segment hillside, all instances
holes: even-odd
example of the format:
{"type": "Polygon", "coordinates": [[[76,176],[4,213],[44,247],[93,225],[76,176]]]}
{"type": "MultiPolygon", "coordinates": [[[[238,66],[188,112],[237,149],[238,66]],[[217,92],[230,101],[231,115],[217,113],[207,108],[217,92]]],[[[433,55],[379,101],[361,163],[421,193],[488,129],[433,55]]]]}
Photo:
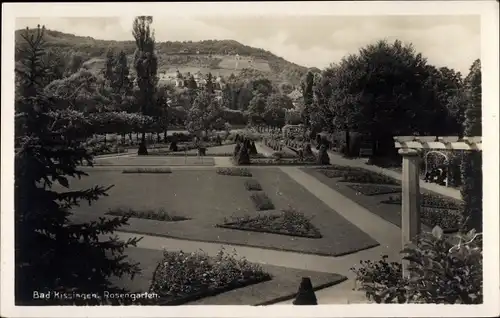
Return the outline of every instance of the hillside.
{"type": "MultiPolygon", "coordinates": [[[[228,76],[232,73],[238,75],[242,70],[247,69],[242,76],[253,76],[260,74],[277,83],[287,82],[293,85],[299,84],[300,79],[307,70],[307,68],[293,63],[262,49],[247,46],[233,40],[207,40],[196,42],[189,41],[181,42],[157,42],[157,53],[159,60],[159,74],[172,75],[178,70],[182,73],[195,73],[199,71],[203,74],[210,72],[215,75],[228,76]]],[[[104,59],[108,49],[122,50],[128,55],[131,62],[135,47],[135,41],[117,41],[99,40],[89,37],[79,36],[46,29],[45,38],[47,47],[67,53],[76,53],[84,56],[87,68],[93,71],[101,70],[104,64],[104,59]]],[[[21,32],[25,30],[16,30],[16,46],[22,43],[21,32]]]]}

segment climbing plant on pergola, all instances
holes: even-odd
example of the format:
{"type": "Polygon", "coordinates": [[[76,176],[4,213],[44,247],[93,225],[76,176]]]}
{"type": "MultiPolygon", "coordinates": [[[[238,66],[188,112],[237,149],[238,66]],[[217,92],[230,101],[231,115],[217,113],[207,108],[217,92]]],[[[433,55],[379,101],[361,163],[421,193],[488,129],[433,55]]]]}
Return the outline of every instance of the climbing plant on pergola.
{"type": "MultiPolygon", "coordinates": [[[[421,207],[420,200],[420,179],[419,166],[420,152],[423,150],[452,150],[473,151],[478,152],[482,151],[481,137],[427,137],[405,136],[394,136],[395,147],[399,149],[399,154],[403,155],[402,188],[402,240],[403,248],[415,238],[420,233],[421,229],[420,211],[421,207]]],[[[478,217],[480,216],[466,215],[466,217],[478,217]]],[[[466,211],[466,213],[474,213],[477,211],[466,211]]],[[[474,200],[482,200],[482,198],[474,198],[474,200]]],[[[476,201],[476,205],[482,203],[476,201]]],[[[470,181],[464,180],[464,183],[470,181]]]]}

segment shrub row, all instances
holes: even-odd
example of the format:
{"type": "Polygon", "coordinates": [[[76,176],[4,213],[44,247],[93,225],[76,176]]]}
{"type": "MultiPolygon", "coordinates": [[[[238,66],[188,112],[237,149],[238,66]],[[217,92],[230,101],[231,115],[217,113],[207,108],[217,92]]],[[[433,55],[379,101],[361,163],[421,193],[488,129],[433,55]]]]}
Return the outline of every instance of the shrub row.
{"type": "Polygon", "coordinates": [[[148,219],[160,221],[171,222],[190,220],[188,218],[181,216],[170,214],[163,209],[155,210],[150,209],[146,210],[136,210],[128,208],[129,209],[121,208],[114,208],[116,209],[111,209],[105,214],[116,216],[125,216],[144,219],[148,219]]]}
{"type": "Polygon", "coordinates": [[[226,167],[222,168],[218,168],[216,169],[216,173],[220,175],[232,176],[251,177],[252,177],[252,173],[246,168],[226,167]]]}
{"type": "Polygon", "coordinates": [[[262,191],[262,187],[260,183],[256,180],[255,179],[245,180],[245,188],[249,191],[262,191]]]}
{"type": "Polygon", "coordinates": [[[259,192],[253,192],[250,196],[251,199],[254,204],[254,205],[258,211],[272,210],[276,208],[275,207],[273,203],[266,193],[261,191],[257,191],[259,192]]]}
{"type": "Polygon", "coordinates": [[[172,173],[172,172],[171,168],[130,168],[122,170],[122,173],[128,174],[137,173],[142,173],[161,174],[168,174],[172,173]]]}

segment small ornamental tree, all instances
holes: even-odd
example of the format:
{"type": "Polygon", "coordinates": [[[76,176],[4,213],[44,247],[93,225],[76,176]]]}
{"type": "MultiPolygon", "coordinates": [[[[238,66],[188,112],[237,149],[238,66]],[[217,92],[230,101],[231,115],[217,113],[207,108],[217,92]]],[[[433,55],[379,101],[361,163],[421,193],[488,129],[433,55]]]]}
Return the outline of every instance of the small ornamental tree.
{"type": "MultiPolygon", "coordinates": [[[[125,248],[136,245],[138,238],[130,239],[126,242],[119,240],[117,236],[107,238],[114,230],[127,223],[128,217],[105,219],[90,223],[77,224],[70,222],[71,208],[83,201],[92,202],[107,194],[108,187],[96,186],[90,189],[70,190],[70,178],[79,178],[87,174],[77,167],[84,162],[92,164],[92,156],[82,146],[82,142],[86,137],[85,128],[87,124],[85,116],[76,110],[57,110],[58,106],[64,102],[58,97],[49,97],[44,94],[43,78],[50,75],[51,70],[46,68],[41,61],[44,55],[43,40],[44,28],[38,27],[37,33],[28,32],[22,37],[28,45],[21,63],[24,67],[18,73],[19,79],[16,97],[16,138],[19,148],[15,155],[15,265],[16,303],[20,305],[29,303],[33,305],[33,291],[44,292],[52,291],[86,293],[94,293],[106,290],[113,292],[120,291],[110,286],[109,277],[127,274],[133,276],[139,272],[138,264],[129,264],[122,254],[125,248]]],[[[97,299],[80,299],[67,302],[81,304],[96,304],[101,302],[97,299]]],[[[52,299],[58,304],[62,304],[60,300],[52,299]]],[[[44,301],[44,306],[50,302],[44,301]]]]}
{"type": "Polygon", "coordinates": [[[197,96],[192,107],[187,114],[186,127],[188,131],[200,135],[203,131],[208,138],[208,132],[214,129],[220,130],[224,129],[223,111],[218,102],[215,100],[213,95],[205,91],[200,91],[197,96]]]}

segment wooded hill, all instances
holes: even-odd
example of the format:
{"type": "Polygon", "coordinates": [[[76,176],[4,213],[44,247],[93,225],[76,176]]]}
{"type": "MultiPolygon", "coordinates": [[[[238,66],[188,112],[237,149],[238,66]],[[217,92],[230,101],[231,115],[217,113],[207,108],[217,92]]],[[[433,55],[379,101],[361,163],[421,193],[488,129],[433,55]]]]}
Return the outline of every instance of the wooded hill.
{"type": "MultiPolygon", "coordinates": [[[[156,46],[159,62],[158,73],[173,73],[178,70],[182,73],[195,73],[199,71],[205,74],[209,72],[215,75],[228,76],[232,73],[238,75],[245,69],[244,76],[254,77],[259,76],[266,77],[276,84],[287,83],[294,85],[298,85],[302,76],[307,72],[307,68],[288,61],[265,50],[248,46],[233,40],[207,40],[195,42],[190,41],[178,42],[158,42],[156,46]]],[[[104,64],[106,53],[111,48],[117,51],[123,50],[131,60],[136,47],[135,41],[120,41],[100,40],[88,37],[74,35],[52,30],[46,30],[44,39],[48,49],[67,54],[77,54],[83,57],[89,70],[101,70],[104,64]]],[[[20,35],[22,30],[16,30],[16,46],[23,42],[20,35]]]]}

